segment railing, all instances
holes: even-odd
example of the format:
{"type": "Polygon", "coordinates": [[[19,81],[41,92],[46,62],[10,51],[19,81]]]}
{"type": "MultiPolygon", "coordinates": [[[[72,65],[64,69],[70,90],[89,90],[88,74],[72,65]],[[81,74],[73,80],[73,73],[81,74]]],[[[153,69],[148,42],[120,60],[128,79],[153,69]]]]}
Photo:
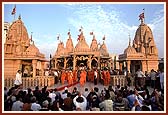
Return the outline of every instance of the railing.
{"type": "MultiPolygon", "coordinates": [[[[23,88],[34,87],[38,85],[39,87],[48,86],[49,86],[49,87],[54,85],[54,77],[52,76],[47,77],[45,76],[38,76],[34,77],[28,77],[22,78],[22,80],[23,88]]],[[[6,87],[10,87],[14,86],[14,80],[16,79],[12,78],[5,78],[4,85],[6,87]]]]}
{"type": "Polygon", "coordinates": [[[117,86],[118,85],[122,86],[122,87],[126,85],[126,82],[125,75],[111,75],[111,82],[110,82],[112,86],[117,86]]]}

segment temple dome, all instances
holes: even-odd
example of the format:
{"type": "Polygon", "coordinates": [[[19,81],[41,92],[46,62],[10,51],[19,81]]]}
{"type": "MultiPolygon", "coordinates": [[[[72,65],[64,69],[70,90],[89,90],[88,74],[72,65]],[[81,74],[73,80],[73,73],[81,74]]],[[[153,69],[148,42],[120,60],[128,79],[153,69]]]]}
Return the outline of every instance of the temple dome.
{"type": "Polygon", "coordinates": [[[34,45],[34,43],[30,45],[26,50],[26,52],[32,52],[37,54],[40,53],[38,48],[34,45]]]}
{"type": "Polygon", "coordinates": [[[158,52],[155,44],[154,39],[151,28],[145,24],[143,23],[141,23],[136,31],[135,36],[133,42],[133,46],[136,50],[138,52],[144,53],[144,54],[148,53],[149,54],[153,54],[158,55],[158,52]],[[148,50],[145,50],[146,49],[148,50]]]}
{"type": "Polygon", "coordinates": [[[22,21],[20,15],[18,19],[19,20],[14,21],[9,28],[8,34],[7,37],[9,39],[16,42],[19,41],[20,42],[21,41],[25,42],[26,40],[26,44],[28,47],[29,43],[29,38],[26,27],[25,27],[23,22],[22,21]]]}
{"type": "Polygon", "coordinates": [[[76,46],[75,47],[75,51],[83,52],[90,51],[90,49],[88,45],[85,40],[85,37],[84,37],[82,32],[79,36],[78,40],[79,38],[79,40],[76,46]]]}
{"type": "Polygon", "coordinates": [[[102,46],[101,44],[99,51],[100,49],[100,54],[104,56],[108,56],[109,54],[108,55],[106,44],[103,42],[102,46]]]}
{"type": "Polygon", "coordinates": [[[138,44],[142,42],[146,42],[149,38],[153,39],[153,35],[151,30],[149,26],[146,24],[142,23],[142,25],[141,23],[136,31],[134,39],[134,44],[138,44]],[[147,39],[144,39],[145,38],[147,39]]]}
{"type": "Polygon", "coordinates": [[[91,43],[90,48],[92,51],[97,51],[98,50],[98,46],[97,41],[95,37],[94,35],[91,43]]]}
{"type": "Polygon", "coordinates": [[[69,39],[68,37],[66,44],[66,49],[68,53],[71,52],[73,52],[73,47],[74,49],[72,39],[71,40],[71,35],[69,35],[69,39]]]}
{"type": "Polygon", "coordinates": [[[65,50],[63,41],[62,43],[61,41],[58,45],[57,50],[55,55],[64,55],[65,53],[64,52],[65,50]]]}
{"type": "Polygon", "coordinates": [[[137,53],[135,49],[136,48],[134,48],[129,45],[124,51],[124,54],[136,54],[137,53]]]}

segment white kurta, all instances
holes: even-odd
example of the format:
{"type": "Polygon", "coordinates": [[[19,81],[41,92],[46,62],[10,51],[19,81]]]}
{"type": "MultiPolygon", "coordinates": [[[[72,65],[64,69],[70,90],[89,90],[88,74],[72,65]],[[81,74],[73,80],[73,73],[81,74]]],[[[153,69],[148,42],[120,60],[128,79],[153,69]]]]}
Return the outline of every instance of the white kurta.
{"type": "Polygon", "coordinates": [[[22,83],[22,81],[21,74],[17,73],[16,76],[16,78],[14,82],[15,85],[21,85],[22,83]]]}

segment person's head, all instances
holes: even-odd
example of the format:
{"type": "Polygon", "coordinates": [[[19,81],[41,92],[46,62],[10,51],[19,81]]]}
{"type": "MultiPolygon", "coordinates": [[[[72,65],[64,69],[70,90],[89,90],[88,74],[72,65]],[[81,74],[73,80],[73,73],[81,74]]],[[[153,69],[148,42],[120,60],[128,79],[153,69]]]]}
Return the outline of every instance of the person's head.
{"type": "Polygon", "coordinates": [[[83,97],[80,96],[75,100],[79,103],[85,102],[84,101],[83,97]]]}
{"type": "Polygon", "coordinates": [[[44,102],[43,100],[42,106],[46,108],[47,108],[49,103],[46,99],[44,102]]]}
{"type": "Polygon", "coordinates": [[[67,97],[71,97],[71,93],[68,92],[67,95],[67,97]]]}
{"type": "Polygon", "coordinates": [[[77,91],[77,87],[74,87],[74,91],[77,91]]]}
{"type": "Polygon", "coordinates": [[[35,90],[39,90],[39,87],[37,86],[36,85],[35,90]]]}
{"type": "Polygon", "coordinates": [[[34,103],[36,102],[36,97],[34,96],[32,97],[31,98],[31,102],[34,103]]]}
{"type": "Polygon", "coordinates": [[[141,109],[141,111],[150,111],[150,108],[147,106],[142,106],[141,109]]]}
{"type": "Polygon", "coordinates": [[[105,99],[109,99],[110,98],[110,94],[108,90],[106,90],[105,97],[105,99]]]}
{"type": "Polygon", "coordinates": [[[16,71],[19,73],[21,73],[21,70],[16,71]]]}
{"type": "Polygon", "coordinates": [[[85,91],[88,91],[88,88],[85,88],[85,91]]]}
{"type": "Polygon", "coordinates": [[[32,90],[31,89],[31,88],[26,89],[28,90],[28,94],[30,94],[32,90]]]}

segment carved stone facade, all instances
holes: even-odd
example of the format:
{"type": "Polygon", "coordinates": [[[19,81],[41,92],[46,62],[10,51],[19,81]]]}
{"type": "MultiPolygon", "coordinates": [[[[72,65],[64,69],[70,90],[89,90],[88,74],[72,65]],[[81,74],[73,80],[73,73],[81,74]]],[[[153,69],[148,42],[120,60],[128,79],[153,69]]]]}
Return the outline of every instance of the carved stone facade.
{"type": "Polygon", "coordinates": [[[119,55],[120,68],[121,70],[126,69],[128,71],[132,71],[130,72],[134,73],[139,69],[140,69],[144,72],[147,71],[147,72],[151,71],[151,69],[157,70],[158,68],[159,59],[158,58],[158,51],[154,41],[154,38],[151,30],[149,26],[142,21],[141,22],[141,23],[136,31],[135,36],[133,41],[133,45],[131,47],[130,40],[128,47],[124,50],[124,54],[119,55]]]}
{"type": "Polygon", "coordinates": [[[71,37],[70,32],[68,32],[69,37],[67,40],[66,45],[64,48],[64,43],[62,42],[59,43],[55,54],[52,59],[52,68],[55,69],[72,69],[74,70],[78,68],[81,64],[89,69],[94,68],[92,67],[100,68],[110,66],[108,62],[110,61],[109,53],[108,53],[105,42],[103,40],[103,44],[102,44],[99,46],[95,37],[95,35],[93,35],[93,38],[90,47],[89,46],[86,41],[82,31],[81,30],[78,40],[78,42],[74,48],[73,43],[71,37]]]}
{"type": "Polygon", "coordinates": [[[35,45],[33,40],[29,38],[26,27],[25,27],[23,22],[22,21],[20,15],[18,19],[19,20],[14,21],[9,27],[9,29],[7,33],[6,38],[4,45],[4,78],[15,78],[16,73],[19,68],[22,72],[23,77],[24,75],[24,71],[28,72],[27,73],[27,77],[32,76],[30,77],[35,77],[39,75],[43,76],[45,65],[46,62],[44,54],[40,53],[38,48],[35,45]]]}

